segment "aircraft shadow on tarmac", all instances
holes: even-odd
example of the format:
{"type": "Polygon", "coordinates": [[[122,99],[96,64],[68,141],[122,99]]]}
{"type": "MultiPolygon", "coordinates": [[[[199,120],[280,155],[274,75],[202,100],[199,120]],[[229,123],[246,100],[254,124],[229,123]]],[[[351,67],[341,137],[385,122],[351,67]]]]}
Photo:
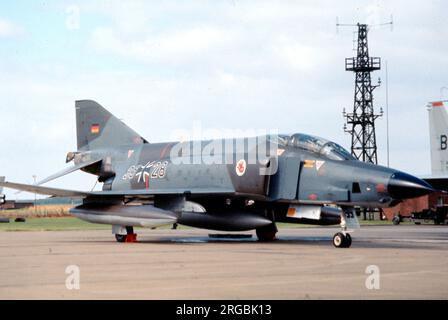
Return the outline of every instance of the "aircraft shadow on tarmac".
{"type": "MultiPolygon", "coordinates": [[[[248,238],[216,239],[216,238],[192,236],[190,237],[177,237],[162,237],[149,239],[141,237],[136,244],[159,244],[172,245],[172,246],[180,244],[197,245],[220,244],[232,246],[233,245],[237,245],[252,246],[256,244],[259,245],[274,246],[285,245],[298,246],[302,245],[313,246],[325,246],[327,249],[332,242],[332,237],[324,237],[320,236],[316,237],[305,236],[307,237],[286,236],[280,237],[276,240],[271,242],[259,242],[256,237],[248,238]]],[[[444,244],[437,243],[428,243],[424,241],[420,242],[418,241],[408,242],[397,239],[380,239],[354,239],[353,248],[387,249],[419,249],[423,250],[438,249],[444,244]]],[[[124,245],[133,245],[131,244],[121,244],[124,245]]],[[[444,246],[448,245],[446,242],[444,246]]]]}

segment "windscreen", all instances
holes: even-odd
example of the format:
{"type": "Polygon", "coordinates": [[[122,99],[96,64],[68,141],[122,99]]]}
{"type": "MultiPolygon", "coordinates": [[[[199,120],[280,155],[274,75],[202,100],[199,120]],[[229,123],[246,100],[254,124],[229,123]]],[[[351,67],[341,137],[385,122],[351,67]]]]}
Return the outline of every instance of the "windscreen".
{"type": "Polygon", "coordinates": [[[319,137],[303,134],[298,133],[290,136],[281,136],[280,142],[287,146],[293,147],[315,153],[327,158],[340,161],[345,160],[355,160],[355,158],[345,149],[341,146],[335,143],[319,137]]]}

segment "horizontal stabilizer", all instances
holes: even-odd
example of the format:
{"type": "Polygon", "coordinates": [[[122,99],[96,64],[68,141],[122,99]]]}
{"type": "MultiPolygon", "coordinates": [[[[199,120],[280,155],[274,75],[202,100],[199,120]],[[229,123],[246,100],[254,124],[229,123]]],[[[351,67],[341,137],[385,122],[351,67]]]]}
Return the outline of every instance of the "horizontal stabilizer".
{"type": "Polygon", "coordinates": [[[48,182],[56,179],[63,176],[80,169],[87,167],[91,165],[96,164],[102,161],[101,157],[100,159],[94,159],[86,162],[80,163],[71,167],[67,168],[56,173],[48,177],[43,180],[38,182],[36,185],[41,185],[48,182]]]}

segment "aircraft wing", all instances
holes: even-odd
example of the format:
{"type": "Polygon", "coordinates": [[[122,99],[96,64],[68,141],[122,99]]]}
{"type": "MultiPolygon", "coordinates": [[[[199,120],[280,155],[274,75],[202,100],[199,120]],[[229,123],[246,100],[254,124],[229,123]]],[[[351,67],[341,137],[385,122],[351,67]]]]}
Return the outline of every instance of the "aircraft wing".
{"type": "Polygon", "coordinates": [[[48,177],[43,180],[38,182],[37,185],[41,185],[48,182],[68,174],[75,171],[89,166],[98,163],[103,160],[101,159],[103,158],[99,158],[97,159],[93,159],[89,161],[80,163],[71,167],[67,168],[56,173],[48,177]]]}
{"type": "Polygon", "coordinates": [[[180,195],[184,194],[201,195],[227,195],[246,196],[242,194],[236,194],[234,189],[222,188],[202,188],[182,189],[178,188],[166,189],[155,189],[121,190],[103,191],[87,192],[64,189],[55,188],[9,182],[0,182],[0,187],[4,187],[37,194],[48,195],[55,197],[84,198],[91,196],[100,197],[126,196],[129,197],[146,197],[154,195],[180,195]]]}
{"type": "Polygon", "coordinates": [[[75,197],[83,198],[88,196],[93,193],[87,192],[83,192],[71,190],[46,187],[35,185],[31,185],[23,184],[8,182],[0,182],[0,187],[2,187],[14,189],[27,192],[40,194],[45,195],[50,195],[56,197],[64,197],[77,198],[75,197]]]}

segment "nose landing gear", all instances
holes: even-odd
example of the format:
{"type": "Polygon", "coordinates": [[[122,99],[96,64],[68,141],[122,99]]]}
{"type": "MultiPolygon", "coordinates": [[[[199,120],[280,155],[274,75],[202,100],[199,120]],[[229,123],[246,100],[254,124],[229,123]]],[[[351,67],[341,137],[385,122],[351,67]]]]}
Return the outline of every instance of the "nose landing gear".
{"type": "Polygon", "coordinates": [[[336,233],[333,238],[333,245],[338,248],[348,248],[350,247],[352,243],[352,239],[349,233],[338,232],[340,233],[336,233]]]}
{"type": "Polygon", "coordinates": [[[337,248],[349,248],[352,243],[352,236],[348,233],[360,228],[359,223],[357,218],[355,209],[351,207],[343,207],[341,214],[341,232],[336,233],[333,238],[333,245],[337,248]]]}

